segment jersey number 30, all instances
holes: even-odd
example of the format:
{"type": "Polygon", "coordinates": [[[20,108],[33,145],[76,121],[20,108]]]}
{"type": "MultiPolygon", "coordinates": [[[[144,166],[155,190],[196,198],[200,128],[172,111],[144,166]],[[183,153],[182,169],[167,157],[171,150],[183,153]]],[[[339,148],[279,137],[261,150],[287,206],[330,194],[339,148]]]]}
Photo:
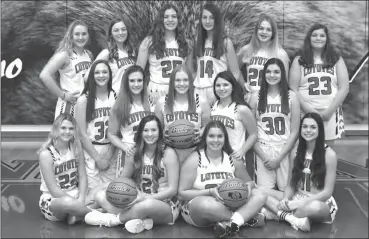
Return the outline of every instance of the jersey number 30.
{"type": "Polygon", "coordinates": [[[285,122],[283,117],[275,117],[274,119],[271,117],[263,117],[262,120],[262,122],[266,122],[266,125],[265,125],[267,129],[265,130],[266,134],[270,135],[274,135],[275,133],[278,135],[284,135],[285,133],[285,122]]]}

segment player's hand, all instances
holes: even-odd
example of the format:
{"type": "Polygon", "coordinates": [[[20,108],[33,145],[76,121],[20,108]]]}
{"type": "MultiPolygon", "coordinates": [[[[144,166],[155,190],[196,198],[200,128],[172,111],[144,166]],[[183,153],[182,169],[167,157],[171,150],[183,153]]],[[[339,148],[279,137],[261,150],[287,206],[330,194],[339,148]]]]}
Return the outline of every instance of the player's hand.
{"type": "Polygon", "coordinates": [[[265,163],[267,164],[265,164],[268,169],[271,170],[275,170],[280,167],[280,161],[276,158],[274,157],[270,159],[265,163]]]}
{"type": "Polygon", "coordinates": [[[145,200],[147,198],[147,194],[142,192],[141,191],[137,189],[138,194],[137,195],[136,199],[134,200],[126,206],[126,209],[128,209],[132,207],[134,205],[145,200]]]}
{"type": "Polygon", "coordinates": [[[129,157],[134,155],[136,150],[135,147],[135,145],[132,145],[128,146],[124,149],[122,150],[125,152],[126,156],[130,156],[129,157]]]}
{"type": "Polygon", "coordinates": [[[76,92],[65,92],[65,96],[64,100],[67,101],[71,103],[75,103],[78,98],[80,94],[80,92],[78,91],[74,91],[76,92]]]}
{"type": "Polygon", "coordinates": [[[224,202],[223,198],[219,195],[218,188],[219,187],[213,187],[215,188],[211,188],[209,191],[211,197],[212,196],[214,197],[219,201],[223,203],[224,203],[224,202]]]}
{"type": "Polygon", "coordinates": [[[194,130],[195,139],[194,137],[194,142],[198,142],[199,141],[201,137],[200,130],[196,128],[194,130]]]}
{"type": "Polygon", "coordinates": [[[168,145],[171,145],[171,140],[169,138],[169,133],[167,129],[165,129],[164,132],[164,143],[168,145]]]}
{"type": "Polygon", "coordinates": [[[289,211],[293,211],[305,205],[305,202],[302,200],[292,200],[290,201],[289,201],[287,205],[289,206],[287,207],[291,210],[289,211]]]}
{"type": "Polygon", "coordinates": [[[283,199],[280,201],[279,202],[277,206],[278,210],[288,211],[292,211],[291,210],[289,207],[289,200],[285,199],[283,199]]]}
{"type": "Polygon", "coordinates": [[[241,151],[243,150],[235,150],[231,155],[232,158],[239,161],[240,159],[241,161],[244,156],[245,154],[241,151]]]}

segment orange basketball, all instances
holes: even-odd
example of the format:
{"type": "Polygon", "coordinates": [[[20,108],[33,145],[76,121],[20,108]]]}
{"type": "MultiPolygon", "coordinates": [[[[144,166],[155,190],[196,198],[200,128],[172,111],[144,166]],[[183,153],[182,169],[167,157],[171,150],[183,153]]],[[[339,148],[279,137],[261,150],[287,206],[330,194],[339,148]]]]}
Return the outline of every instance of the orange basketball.
{"type": "Polygon", "coordinates": [[[185,119],[181,119],[175,121],[169,125],[168,130],[169,139],[171,146],[175,148],[184,149],[192,147],[194,144],[195,134],[195,127],[193,123],[185,119]]]}
{"type": "Polygon", "coordinates": [[[245,181],[242,180],[237,178],[231,178],[233,179],[228,179],[224,181],[223,182],[218,189],[218,192],[220,196],[224,199],[224,204],[230,208],[232,209],[236,209],[243,205],[247,202],[248,198],[249,192],[248,186],[245,181]]]}
{"type": "Polygon", "coordinates": [[[131,179],[127,178],[124,178],[117,180],[110,183],[106,191],[106,197],[109,202],[114,206],[120,208],[124,208],[135,199],[136,199],[137,195],[137,191],[135,182],[131,179]]]}

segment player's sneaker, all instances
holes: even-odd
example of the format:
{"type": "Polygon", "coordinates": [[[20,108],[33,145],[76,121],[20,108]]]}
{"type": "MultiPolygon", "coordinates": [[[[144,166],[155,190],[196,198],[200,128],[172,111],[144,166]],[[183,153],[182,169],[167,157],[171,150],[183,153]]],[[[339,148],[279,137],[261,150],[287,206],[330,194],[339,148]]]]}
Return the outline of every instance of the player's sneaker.
{"type": "Polygon", "coordinates": [[[244,224],[245,225],[249,227],[261,227],[265,226],[265,215],[261,213],[258,213],[255,217],[244,224]]]}
{"type": "Polygon", "coordinates": [[[153,220],[149,218],[147,219],[142,220],[140,219],[133,219],[126,222],[125,225],[126,230],[131,233],[139,233],[145,230],[151,230],[153,226],[153,220]]]}
{"type": "Polygon", "coordinates": [[[308,217],[301,218],[297,218],[295,217],[290,223],[292,228],[296,229],[294,230],[299,230],[299,229],[305,232],[309,232],[310,230],[310,222],[308,218],[308,217]]]}
{"type": "Polygon", "coordinates": [[[119,225],[121,223],[117,215],[109,213],[102,213],[98,211],[94,210],[86,214],[84,219],[86,223],[86,224],[93,225],[97,225],[101,227],[101,226],[112,227],[119,225]]]}
{"type": "Polygon", "coordinates": [[[214,233],[216,238],[223,238],[229,235],[231,235],[239,231],[239,226],[236,224],[232,222],[216,222],[214,226],[214,233]]]}

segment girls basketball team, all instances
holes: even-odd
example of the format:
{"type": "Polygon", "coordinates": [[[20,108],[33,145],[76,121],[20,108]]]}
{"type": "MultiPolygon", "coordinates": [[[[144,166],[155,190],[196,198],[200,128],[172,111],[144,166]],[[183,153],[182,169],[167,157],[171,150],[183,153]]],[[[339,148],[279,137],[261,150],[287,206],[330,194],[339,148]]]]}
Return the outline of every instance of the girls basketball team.
{"type": "Polygon", "coordinates": [[[125,18],[112,21],[108,30],[108,48],[103,50],[94,61],[92,55],[86,48],[90,36],[87,24],[79,20],[70,25],[56,52],[41,72],[40,78],[58,99],[54,122],[48,139],[39,151],[40,167],[42,178],[39,207],[47,220],[66,221],[70,224],[83,220],[90,225],[116,226],[122,224],[133,234],[152,229],[153,224],[174,224],[180,213],[186,223],[200,227],[214,226],[215,237],[220,238],[236,233],[242,226],[251,227],[263,226],[266,220],[284,220],[297,230],[310,231],[310,222],[332,223],[338,209],[333,194],[338,157],[331,147],[344,130],[341,106],[348,92],[348,74],[344,61],[332,44],[327,27],[320,24],[313,25],[307,33],[302,47],[290,66],[288,55],[278,42],[277,25],[271,17],[262,15],[256,24],[251,41],[236,54],[231,40],[223,34],[223,22],[219,7],[211,3],[207,3],[202,7],[196,42],[192,46],[185,38],[180,22],[180,11],[172,4],[165,4],[159,12],[152,29],[136,52],[131,43],[129,25],[125,18]],[[114,207],[106,198],[106,188],[109,183],[120,178],[131,178],[137,183],[138,197],[125,208],[114,207]],[[180,149],[169,143],[167,130],[177,114],[186,114],[195,128],[194,144],[185,149],[180,149]],[[235,210],[226,206],[217,188],[226,178],[238,178],[246,181],[250,191],[246,203],[235,210]],[[251,149],[255,154],[255,174],[253,182],[247,171],[245,156],[251,149]],[[55,83],[54,76],[57,71],[60,75],[60,84],[55,83]],[[146,79],[144,69],[148,62],[149,75],[146,79]],[[207,178],[210,174],[228,176],[207,178]]]}

